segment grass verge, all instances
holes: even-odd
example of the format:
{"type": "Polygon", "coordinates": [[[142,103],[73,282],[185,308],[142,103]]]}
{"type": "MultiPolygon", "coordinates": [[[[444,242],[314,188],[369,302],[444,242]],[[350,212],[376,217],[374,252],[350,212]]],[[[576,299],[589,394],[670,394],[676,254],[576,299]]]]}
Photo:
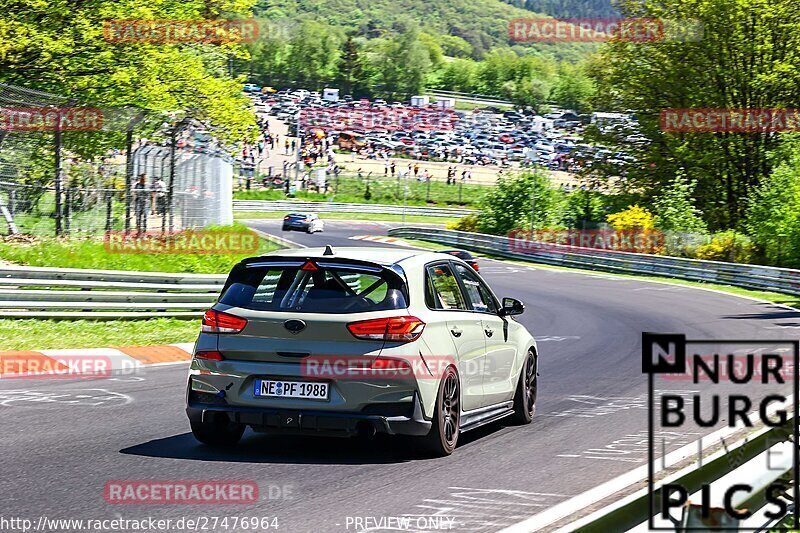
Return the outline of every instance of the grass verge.
{"type": "Polygon", "coordinates": [[[156,318],[143,320],[116,320],[112,321],[76,320],[8,319],[0,319],[0,351],[113,347],[114,346],[141,346],[194,341],[199,331],[199,320],[186,320],[170,318],[156,318]]]}
{"type": "Polygon", "coordinates": [[[279,200],[292,199],[305,201],[322,202],[332,201],[345,203],[401,205],[405,201],[407,205],[435,207],[461,207],[474,208],[491,186],[472,183],[457,183],[449,186],[442,177],[429,181],[419,181],[414,178],[394,178],[387,176],[358,177],[350,176],[341,176],[338,180],[334,177],[329,177],[329,190],[327,194],[307,191],[298,191],[291,197],[287,197],[282,190],[274,189],[266,190],[234,191],[233,198],[239,200],[279,200]]]}
{"type": "MultiPolygon", "coordinates": [[[[258,248],[254,253],[214,253],[213,249],[205,253],[142,253],[138,251],[121,249],[117,251],[107,246],[102,237],[97,236],[60,238],[40,236],[32,239],[28,242],[10,239],[0,242],[0,260],[20,265],[62,268],[88,268],[100,270],[127,270],[153,272],[215,274],[228,272],[234,264],[246,257],[279,249],[277,244],[255,237],[258,248]]],[[[231,226],[207,228],[209,233],[218,234],[249,231],[243,224],[235,224],[231,226]]]]}

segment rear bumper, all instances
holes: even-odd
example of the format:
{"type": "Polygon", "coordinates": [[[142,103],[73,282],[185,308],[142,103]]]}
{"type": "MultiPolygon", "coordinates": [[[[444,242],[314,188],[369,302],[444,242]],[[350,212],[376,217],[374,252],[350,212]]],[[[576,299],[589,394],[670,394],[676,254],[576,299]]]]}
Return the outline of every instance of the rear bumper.
{"type": "Polygon", "coordinates": [[[307,231],[310,226],[307,222],[302,224],[284,224],[282,227],[283,230],[291,231],[292,230],[303,231],[307,231]]]}
{"type": "Polygon", "coordinates": [[[387,416],[349,412],[337,412],[306,410],[294,410],[266,408],[237,407],[225,405],[217,405],[188,401],[186,411],[190,420],[203,421],[219,412],[227,415],[230,421],[250,426],[256,431],[275,433],[287,433],[334,436],[352,436],[370,428],[377,432],[393,435],[403,435],[422,436],[428,434],[433,423],[424,418],[419,398],[415,393],[411,415],[405,416],[387,416]]]}

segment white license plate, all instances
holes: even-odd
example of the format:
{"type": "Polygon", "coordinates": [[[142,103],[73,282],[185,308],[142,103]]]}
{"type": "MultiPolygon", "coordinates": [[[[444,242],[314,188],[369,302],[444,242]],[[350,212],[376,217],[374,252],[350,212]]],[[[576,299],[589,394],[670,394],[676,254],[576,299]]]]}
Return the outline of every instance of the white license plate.
{"type": "Polygon", "coordinates": [[[279,380],[266,380],[256,379],[254,383],[254,395],[257,397],[280,397],[310,399],[327,400],[329,396],[329,384],[324,382],[289,381],[279,380]]]}

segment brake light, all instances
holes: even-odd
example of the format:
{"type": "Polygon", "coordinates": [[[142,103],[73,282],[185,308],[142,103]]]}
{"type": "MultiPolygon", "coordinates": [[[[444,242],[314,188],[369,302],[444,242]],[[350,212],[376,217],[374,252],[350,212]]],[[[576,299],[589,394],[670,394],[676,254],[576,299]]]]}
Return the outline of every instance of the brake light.
{"type": "Polygon", "coordinates": [[[200,351],[195,354],[195,358],[197,359],[215,361],[220,361],[224,360],[223,355],[218,351],[200,351]]]}
{"type": "Polygon", "coordinates": [[[471,263],[472,268],[476,271],[480,270],[477,262],[472,262],[474,263],[471,263]]]}
{"type": "Polygon", "coordinates": [[[306,271],[318,271],[319,269],[316,264],[315,265],[312,261],[308,260],[301,268],[301,270],[306,271]]]}
{"type": "Polygon", "coordinates": [[[354,337],[365,340],[379,340],[393,342],[409,342],[418,339],[421,335],[426,324],[418,318],[413,316],[398,316],[400,317],[379,318],[354,322],[347,324],[347,328],[354,337]]]}
{"type": "Polygon", "coordinates": [[[201,328],[201,332],[208,333],[238,333],[243,330],[247,323],[247,319],[230,314],[210,309],[204,313],[201,328]]]}

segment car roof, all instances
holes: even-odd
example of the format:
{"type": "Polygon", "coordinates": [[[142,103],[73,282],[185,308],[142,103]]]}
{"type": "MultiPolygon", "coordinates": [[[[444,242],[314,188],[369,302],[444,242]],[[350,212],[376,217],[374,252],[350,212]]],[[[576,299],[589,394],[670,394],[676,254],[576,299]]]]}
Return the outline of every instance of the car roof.
{"type": "MultiPolygon", "coordinates": [[[[334,253],[330,258],[341,258],[368,261],[385,265],[397,264],[403,262],[418,262],[422,264],[439,259],[453,259],[452,255],[434,251],[409,249],[396,247],[331,247],[334,253]]],[[[279,250],[265,254],[264,257],[279,256],[321,257],[327,248],[307,248],[285,249],[279,250]]]]}

